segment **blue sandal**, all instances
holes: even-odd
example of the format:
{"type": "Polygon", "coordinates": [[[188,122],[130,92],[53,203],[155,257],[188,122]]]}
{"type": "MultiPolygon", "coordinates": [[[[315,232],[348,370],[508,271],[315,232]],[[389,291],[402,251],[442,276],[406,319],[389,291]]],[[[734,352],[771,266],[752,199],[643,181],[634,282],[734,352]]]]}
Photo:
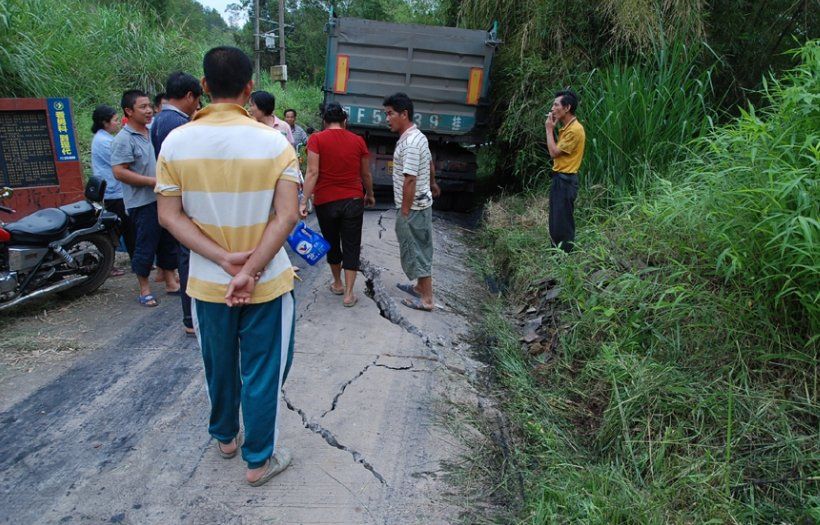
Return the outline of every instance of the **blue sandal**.
{"type": "Polygon", "coordinates": [[[138,298],[140,305],[147,307],[154,307],[158,306],[158,302],[155,297],[151,293],[146,295],[140,295],[138,298]]]}
{"type": "Polygon", "coordinates": [[[416,291],[413,284],[397,283],[396,287],[402,291],[416,298],[421,298],[420,294],[416,291]]]}

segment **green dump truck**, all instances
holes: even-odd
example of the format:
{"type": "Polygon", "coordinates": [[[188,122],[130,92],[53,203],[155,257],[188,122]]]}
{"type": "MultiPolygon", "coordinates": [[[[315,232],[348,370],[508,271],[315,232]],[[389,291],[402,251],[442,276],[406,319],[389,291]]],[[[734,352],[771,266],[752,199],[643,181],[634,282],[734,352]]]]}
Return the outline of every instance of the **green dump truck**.
{"type": "Polygon", "coordinates": [[[469,209],[475,187],[477,164],[474,149],[485,140],[489,117],[489,80],[493,57],[499,43],[495,30],[486,31],[437,26],[389,23],[355,18],[331,18],[327,26],[328,42],[324,94],[325,103],[335,101],[341,104],[349,115],[348,128],[364,137],[371,152],[371,168],[377,193],[392,193],[392,154],[397,137],[387,129],[382,103],[385,97],[396,92],[406,92],[414,102],[415,122],[428,138],[436,169],[436,178],[443,192],[436,204],[439,208],[469,209]]]}

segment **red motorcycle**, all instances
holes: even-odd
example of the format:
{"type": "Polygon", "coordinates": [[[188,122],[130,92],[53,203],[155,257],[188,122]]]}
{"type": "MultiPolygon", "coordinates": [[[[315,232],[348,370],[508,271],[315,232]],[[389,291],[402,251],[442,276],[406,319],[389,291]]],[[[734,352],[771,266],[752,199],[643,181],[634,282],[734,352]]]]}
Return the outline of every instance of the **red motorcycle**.
{"type": "MultiPolygon", "coordinates": [[[[100,287],[110,274],[114,261],[119,219],[115,214],[105,210],[103,203],[106,181],[97,177],[90,177],[85,189],[85,200],[57,208],[42,209],[13,223],[0,223],[0,310],[4,310],[43,296],[55,293],[68,298],[75,298],[91,293],[100,287]]],[[[0,190],[0,202],[13,194],[9,187],[0,190]]],[[[0,212],[15,213],[9,208],[0,206],[0,212]]]]}

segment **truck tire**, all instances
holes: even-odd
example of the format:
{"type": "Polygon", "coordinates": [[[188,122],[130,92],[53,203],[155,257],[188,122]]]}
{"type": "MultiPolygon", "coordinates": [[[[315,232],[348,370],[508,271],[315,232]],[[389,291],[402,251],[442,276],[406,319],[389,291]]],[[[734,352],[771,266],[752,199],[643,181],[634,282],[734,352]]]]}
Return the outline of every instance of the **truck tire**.
{"type": "Polygon", "coordinates": [[[115,254],[113,245],[109,237],[101,233],[97,233],[78,238],[65,249],[68,253],[75,257],[82,270],[82,273],[88,275],[88,278],[77,285],[57,294],[62,297],[72,299],[87,295],[96,290],[103,284],[110,274],[114,264],[115,254]]]}
{"type": "Polygon", "coordinates": [[[453,210],[460,213],[466,213],[472,210],[473,206],[473,200],[474,194],[470,192],[460,192],[453,195],[453,210]]]}
{"type": "Polygon", "coordinates": [[[453,192],[446,191],[442,191],[438,198],[434,199],[434,203],[433,206],[435,210],[443,211],[447,211],[451,210],[453,206],[454,196],[453,192]]]}

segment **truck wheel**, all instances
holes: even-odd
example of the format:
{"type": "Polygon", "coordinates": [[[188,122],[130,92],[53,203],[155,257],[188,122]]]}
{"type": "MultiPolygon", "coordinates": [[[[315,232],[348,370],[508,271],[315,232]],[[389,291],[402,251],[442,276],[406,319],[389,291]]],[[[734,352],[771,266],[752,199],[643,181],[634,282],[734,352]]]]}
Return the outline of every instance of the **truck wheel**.
{"type": "Polygon", "coordinates": [[[79,273],[89,277],[77,285],[64,291],[57,293],[62,297],[73,299],[89,294],[99,288],[109,276],[114,264],[115,252],[110,238],[100,233],[90,235],[79,238],[66,247],[66,251],[74,257],[80,268],[79,273]]]}
{"type": "Polygon", "coordinates": [[[442,211],[447,211],[451,210],[453,206],[454,196],[453,192],[446,191],[442,191],[438,198],[434,199],[434,203],[433,205],[434,209],[442,211]]]}
{"type": "Polygon", "coordinates": [[[462,192],[454,194],[453,205],[453,210],[462,213],[466,213],[472,210],[473,206],[473,200],[474,194],[469,192],[462,192]]]}

